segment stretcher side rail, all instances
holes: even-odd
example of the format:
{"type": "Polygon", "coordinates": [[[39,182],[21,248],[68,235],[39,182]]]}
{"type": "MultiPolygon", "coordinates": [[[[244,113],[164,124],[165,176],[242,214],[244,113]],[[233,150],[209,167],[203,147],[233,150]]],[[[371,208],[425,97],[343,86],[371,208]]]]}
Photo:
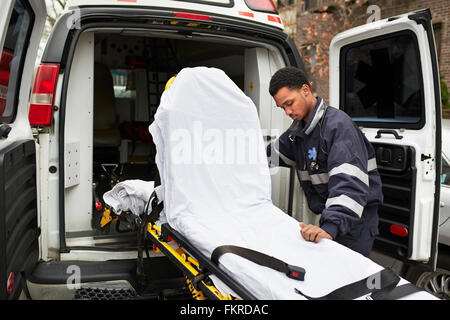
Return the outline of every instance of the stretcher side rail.
{"type": "Polygon", "coordinates": [[[161,224],[161,234],[159,239],[153,236],[150,237],[152,243],[176,265],[189,279],[193,284],[197,285],[200,290],[210,299],[218,299],[217,295],[211,292],[211,289],[207,287],[204,279],[197,281],[199,279],[195,279],[198,274],[195,274],[172,253],[164,243],[169,241],[169,235],[177,244],[188,252],[193,258],[197,260],[202,274],[213,274],[222,281],[240,297],[245,300],[257,300],[257,298],[244,287],[231,277],[197,249],[182,235],[171,227],[168,223],[161,224]]]}
{"type": "Polygon", "coordinates": [[[195,299],[203,300],[205,295],[210,299],[215,300],[221,299],[221,296],[217,294],[213,288],[208,287],[206,279],[201,278],[205,273],[200,270],[198,263],[192,263],[192,259],[184,254],[184,249],[182,253],[172,248],[167,241],[163,241],[157,234],[157,231],[162,231],[150,222],[147,229],[150,236],[150,239],[155,247],[160,251],[178,268],[183,272],[187,281],[191,293],[195,299]]]}
{"type": "Polygon", "coordinates": [[[163,235],[170,235],[177,243],[188,251],[199,263],[202,269],[207,270],[216,276],[230,287],[237,294],[243,299],[248,300],[256,300],[257,298],[245,288],[221,269],[211,260],[204,255],[196,248],[182,235],[177,231],[171,227],[167,222],[161,226],[161,230],[163,235]]]}

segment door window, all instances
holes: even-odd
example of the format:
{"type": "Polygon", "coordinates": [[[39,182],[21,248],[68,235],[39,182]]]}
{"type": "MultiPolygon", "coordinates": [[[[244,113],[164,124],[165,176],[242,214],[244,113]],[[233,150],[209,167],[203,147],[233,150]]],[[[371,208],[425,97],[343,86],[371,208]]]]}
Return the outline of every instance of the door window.
{"type": "Polygon", "coordinates": [[[348,45],[341,52],[341,68],[346,71],[341,73],[341,106],[359,125],[367,127],[407,128],[414,129],[420,129],[424,123],[424,103],[422,78],[417,39],[414,33],[409,31],[402,31],[348,45]]]}
{"type": "Polygon", "coordinates": [[[449,164],[443,157],[442,160],[442,168],[441,183],[444,184],[448,186],[450,186],[450,168],[449,164]]]}
{"type": "Polygon", "coordinates": [[[1,51],[0,62],[0,122],[9,123],[13,121],[16,113],[18,96],[23,66],[25,58],[30,35],[33,23],[34,15],[27,1],[21,0],[16,0],[10,19],[5,39],[4,45],[1,51]]]}

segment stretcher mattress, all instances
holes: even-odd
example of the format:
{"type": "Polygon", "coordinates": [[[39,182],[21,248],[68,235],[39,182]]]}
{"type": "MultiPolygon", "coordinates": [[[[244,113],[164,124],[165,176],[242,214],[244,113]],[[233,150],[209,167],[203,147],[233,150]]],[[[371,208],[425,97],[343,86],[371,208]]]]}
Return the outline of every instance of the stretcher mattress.
{"type": "MultiPolygon", "coordinates": [[[[318,243],[306,242],[301,235],[298,221],[281,211],[271,202],[271,181],[259,119],[255,105],[222,70],[213,68],[198,67],[182,69],[170,88],[163,93],[154,121],[149,128],[157,148],[156,161],[161,177],[161,186],[157,187],[158,194],[164,201],[163,219],[173,228],[183,235],[206,256],[210,257],[213,250],[220,245],[238,245],[262,252],[282,260],[289,264],[306,268],[305,281],[299,281],[288,278],[285,274],[256,264],[233,254],[224,254],[219,261],[219,266],[259,299],[306,299],[296,292],[295,288],[312,297],[322,296],[340,287],[372,275],[384,268],[369,259],[331,240],[323,239],[318,243]]],[[[417,292],[404,299],[434,299],[433,295],[423,292],[417,292]]],[[[402,278],[399,285],[407,282],[402,278]]]]}

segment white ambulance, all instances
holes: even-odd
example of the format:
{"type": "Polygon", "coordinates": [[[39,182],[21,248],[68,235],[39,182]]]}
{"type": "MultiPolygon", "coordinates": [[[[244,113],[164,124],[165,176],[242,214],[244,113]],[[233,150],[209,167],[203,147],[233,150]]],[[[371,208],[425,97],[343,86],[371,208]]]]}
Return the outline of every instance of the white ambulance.
{"type": "MultiPolygon", "coordinates": [[[[136,278],[137,238],[137,222],[132,215],[115,216],[106,210],[102,195],[120,181],[135,179],[159,182],[158,173],[154,159],[156,150],[147,129],[154,116],[167,80],[185,67],[204,66],[220,68],[252,99],[257,108],[266,141],[274,140],[290,125],[290,121],[275,104],[268,91],[271,75],[284,66],[304,67],[294,42],[283,32],[283,24],[271,0],[71,0],[53,29],[37,70],[33,72],[46,14],[45,0],[7,0],[0,3],[0,245],[0,299],[15,299],[21,296],[36,299],[72,299],[81,285],[85,288],[101,285],[126,289],[148,298],[167,299],[189,295],[183,274],[160,253],[151,250],[143,266],[151,278],[145,287],[140,286],[136,278]]],[[[380,231],[374,247],[374,259],[395,261],[400,272],[435,272],[438,253],[439,200],[441,157],[441,107],[438,69],[430,11],[424,10],[364,25],[337,35],[331,43],[330,66],[330,105],[339,107],[349,114],[376,148],[378,168],[382,177],[385,202],[380,211],[380,231]]],[[[308,209],[293,169],[272,169],[272,201],[288,214],[302,221],[319,221],[308,209]]],[[[448,294],[448,276],[444,272],[447,287],[439,291],[448,294]]]]}

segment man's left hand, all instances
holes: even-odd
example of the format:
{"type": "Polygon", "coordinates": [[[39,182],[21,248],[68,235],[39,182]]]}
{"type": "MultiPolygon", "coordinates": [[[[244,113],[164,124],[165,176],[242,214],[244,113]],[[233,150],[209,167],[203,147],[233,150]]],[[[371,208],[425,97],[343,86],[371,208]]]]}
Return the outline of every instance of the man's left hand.
{"type": "Polygon", "coordinates": [[[302,222],[300,222],[300,226],[301,230],[300,231],[302,235],[305,240],[318,243],[321,239],[325,238],[328,239],[333,240],[332,236],[325,231],[319,227],[311,224],[307,225],[302,222]]]}

